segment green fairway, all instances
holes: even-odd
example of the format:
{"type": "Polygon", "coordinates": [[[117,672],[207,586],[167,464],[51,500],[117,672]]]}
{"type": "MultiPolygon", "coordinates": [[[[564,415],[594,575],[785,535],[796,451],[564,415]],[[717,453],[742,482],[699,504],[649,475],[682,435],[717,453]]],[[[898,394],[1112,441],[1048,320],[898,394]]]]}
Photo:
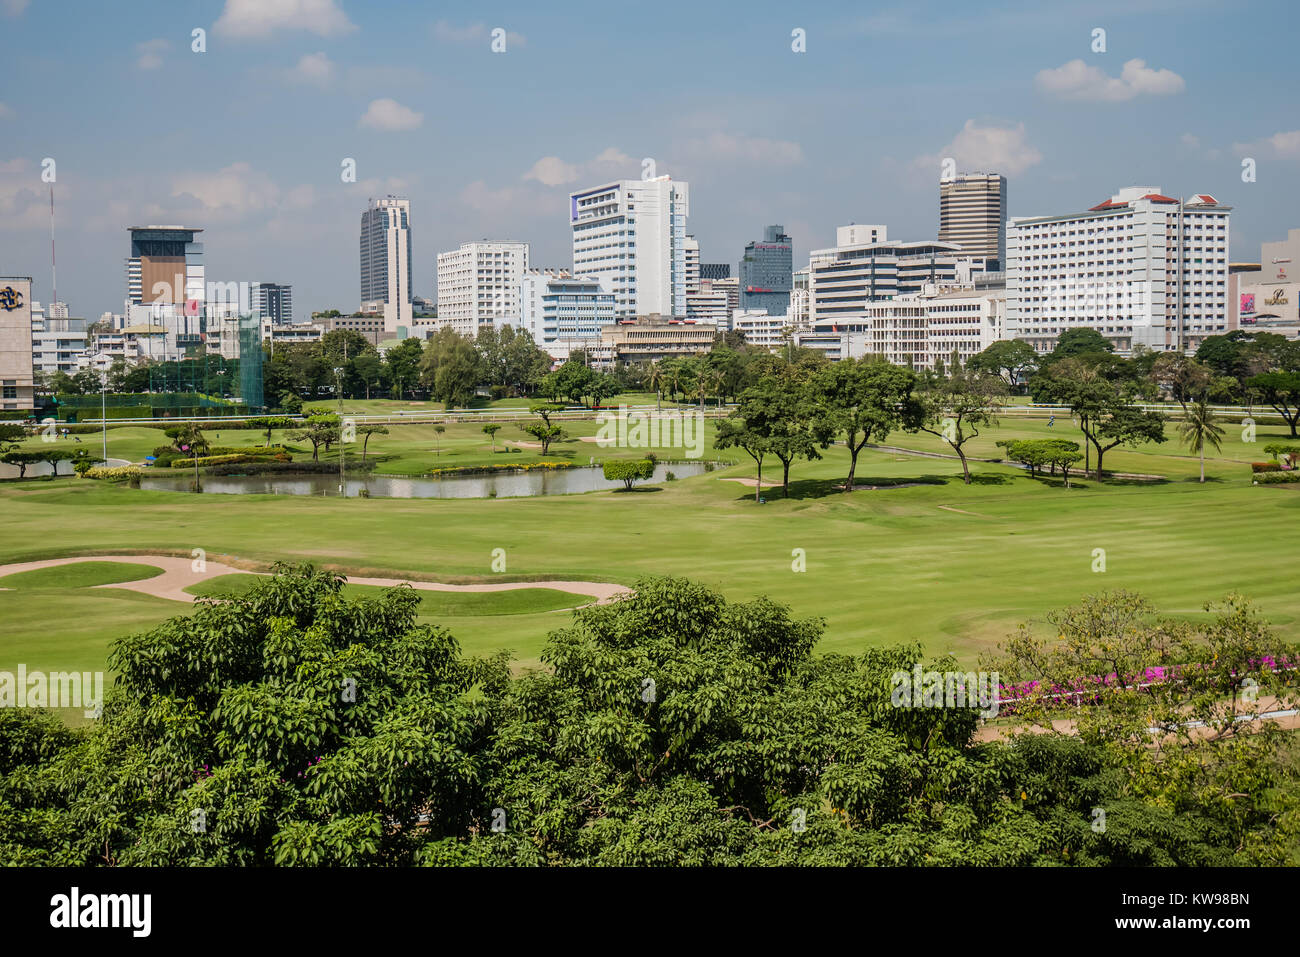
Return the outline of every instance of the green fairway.
{"type": "MultiPolygon", "coordinates": [[[[444,581],[572,579],[631,582],[644,573],[691,576],[737,599],[764,594],[828,623],[822,651],[855,652],[874,645],[916,639],[933,652],[951,651],[967,662],[1017,627],[1102,589],[1125,587],[1143,592],[1169,614],[1198,615],[1204,602],[1236,590],[1254,598],[1286,634],[1300,617],[1300,594],[1291,575],[1300,548],[1289,533],[1300,513],[1300,487],[1252,486],[1248,462],[1266,458],[1262,445],[1287,438],[1281,429],[1261,429],[1254,445],[1241,442],[1240,427],[1230,426],[1222,450],[1207,457],[1207,484],[1197,483],[1197,461],[1176,444],[1172,425],[1170,442],[1107,454],[1107,469],[1165,475],[1163,483],[1077,479],[1068,491],[1055,479],[1034,479],[1007,465],[974,463],[975,484],[963,485],[956,460],[868,449],[860,458],[856,480],[862,485],[929,483],[843,495],[833,490],[848,468],[843,446],[827,448],[821,461],[795,463],[789,501],[775,487],[756,505],[752,488],[728,479],[755,475],[754,463],[731,452],[740,465],[658,486],[654,494],[628,496],[609,493],[500,500],[428,500],[205,496],[136,490],[73,478],[5,483],[0,489],[11,531],[0,545],[0,559],[11,561],[127,548],[185,554],[203,547],[212,561],[230,555],[265,566],[274,560],[313,561],[361,575],[418,575],[444,581]],[[496,549],[504,550],[506,572],[492,571],[496,549]],[[1105,552],[1105,572],[1093,572],[1096,548],[1105,552]],[[801,549],[806,570],[796,571],[801,549]]],[[[475,654],[510,648],[524,663],[534,661],[544,635],[568,616],[544,611],[517,592],[479,595],[429,594],[425,607],[475,654]]],[[[102,654],[107,637],[177,612],[175,604],[102,590],[77,600],[118,606],[111,615],[92,609],[72,623],[67,602],[25,612],[22,642],[60,641],[87,660],[102,654]]],[[[376,436],[372,448],[421,450],[383,464],[404,472],[412,461],[447,466],[493,459],[486,437],[467,424],[449,426],[435,454],[431,426],[395,427],[390,436],[376,436]]],[[[1000,427],[972,442],[971,454],[995,456],[997,438],[1076,434],[1069,422],[1004,416],[1000,427]]],[[[602,450],[575,435],[595,435],[596,422],[579,422],[557,455],[582,461],[602,450]]],[[[894,433],[887,443],[939,454],[952,451],[934,436],[894,433]]],[[[527,450],[495,456],[522,462],[540,458],[527,450]]],[[[763,479],[780,480],[779,463],[768,462],[763,479]]],[[[0,659],[13,660],[12,635],[0,649],[0,659]]],[[[24,601],[10,591],[0,601],[24,601]]]]}
{"type": "MultiPolygon", "coordinates": [[[[522,588],[495,592],[449,592],[418,590],[421,601],[419,616],[426,618],[524,615],[572,608],[592,602],[590,596],[544,588],[522,588]]],[[[231,574],[216,577],[184,589],[193,595],[218,597],[244,594],[264,577],[251,574],[231,574]]],[[[373,597],[387,590],[380,586],[347,584],[343,593],[350,598],[373,597]]]]}
{"type": "Polygon", "coordinates": [[[40,590],[80,588],[141,580],[153,577],[161,573],[161,569],[141,564],[113,562],[80,562],[72,564],[55,566],[11,574],[0,578],[0,588],[23,590],[40,590]]]}

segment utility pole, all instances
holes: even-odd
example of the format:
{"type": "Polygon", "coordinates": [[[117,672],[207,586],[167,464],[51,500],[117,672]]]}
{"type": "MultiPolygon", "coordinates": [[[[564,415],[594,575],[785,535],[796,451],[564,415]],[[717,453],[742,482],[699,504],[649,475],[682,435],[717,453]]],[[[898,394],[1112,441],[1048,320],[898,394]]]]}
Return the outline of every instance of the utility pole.
{"type": "Polygon", "coordinates": [[[346,497],[345,491],[344,466],[344,426],[341,381],[342,367],[335,367],[334,371],[336,378],[336,388],[338,404],[338,411],[340,430],[338,446],[339,450],[339,492],[341,497],[346,497]]]}
{"type": "Polygon", "coordinates": [[[102,384],[101,397],[102,395],[101,412],[102,442],[102,452],[105,468],[108,464],[106,426],[106,399],[107,379],[106,376],[102,384]]]}

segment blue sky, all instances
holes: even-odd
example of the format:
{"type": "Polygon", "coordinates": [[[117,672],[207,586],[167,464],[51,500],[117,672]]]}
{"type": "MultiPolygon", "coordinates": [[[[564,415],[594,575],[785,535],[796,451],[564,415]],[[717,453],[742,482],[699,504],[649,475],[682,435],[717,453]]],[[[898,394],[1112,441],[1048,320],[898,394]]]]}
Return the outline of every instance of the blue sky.
{"type": "Polygon", "coordinates": [[[133,0],[123,3],[0,0],[0,275],[33,275],[37,300],[49,299],[48,187],[41,182],[42,159],[55,159],[59,293],[77,316],[122,310],[127,225],[177,222],[204,227],[208,279],[291,282],[299,319],[315,309],[358,305],[357,230],[368,196],[394,192],[411,198],[416,293],[432,295],[435,254],[480,237],[528,240],[535,265],[571,265],[566,193],[614,178],[640,176],[642,158],[691,185],[691,221],[705,262],[734,262],[767,223],[783,223],[794,240],[796,265],[846,222],[886,223],[895,239],[932,239],[937,231],[937,183],[941,158],[952,155],[962,169],[996,169],[1008,175],[1011,215],[1037,215],[1087,208],[1127,185],[1154,185],[1173,195],[1207,192],[1233,206],[1232,258],[1256,259],[1259,245],[1300,227],[1300,88],[1295,76],[1300,6],[1284,0],[1104,0],[1100,2],[704,3],[360,3],[355,0],[133,0]],[[357,183],[341,182],[343,159],[356,159],[357,183]],[[491,52],[491,30],[506,30],[506,52],[491,52]],[[1256,160],[1256,182],[1242,182],[1242,157],[1256,160]],[[193,29],[206,30],[206,53],[191,51],[193,29]],[[794,29],[806,31],[806,53],[791,51],[794,29]],[[1097,28],[1106,30],[1104,54],[1091,49],[1097,28]]]}

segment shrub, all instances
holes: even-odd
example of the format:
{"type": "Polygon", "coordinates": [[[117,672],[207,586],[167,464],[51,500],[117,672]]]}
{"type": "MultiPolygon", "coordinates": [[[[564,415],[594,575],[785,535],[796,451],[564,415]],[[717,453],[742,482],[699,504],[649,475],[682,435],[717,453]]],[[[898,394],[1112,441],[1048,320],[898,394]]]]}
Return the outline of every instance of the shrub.
{"type": "Polygon", "coordinates": [[[144,471],[138,466],[130,465],[115,467],[92,467],[83,472],[83,477],[94,480],[117,481],[130,480],[134,478],[136,482],[144,471]]]}
{"type": "Polygon", "coordinates": [[[1255,484],[1279,484],[1300,482],[1300,470],[1291,470],[1256,474],[1254,478],[1255,484]]]}
{"type": "Polygon", "coordinates": [[[635,481],[649,479],[654,473],[654,462],[647,458],[639,460],[610,460],[603,463],[603,474],[606,479],[612,481],[624,481],[625,490],[631,490],[635,481]]]}
{"type": "Polygon", "coordinates": [[[1252,472],[1257,473],[1273,472],[1282,471],[1282,467],[1280,463],[1276,462],[1251,462],[1252,472]]]}

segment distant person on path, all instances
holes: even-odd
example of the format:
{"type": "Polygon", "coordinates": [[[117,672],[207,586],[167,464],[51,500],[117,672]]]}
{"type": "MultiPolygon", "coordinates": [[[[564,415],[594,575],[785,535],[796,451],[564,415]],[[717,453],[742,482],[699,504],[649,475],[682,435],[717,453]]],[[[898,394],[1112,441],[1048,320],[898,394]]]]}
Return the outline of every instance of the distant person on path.
{"type": "Polygon", "coordinates": [[[1049,419],[1048,426],[1052,427],[1054,426],[1055,418],[1054,414],[1052,414],[1049,419]]]}

